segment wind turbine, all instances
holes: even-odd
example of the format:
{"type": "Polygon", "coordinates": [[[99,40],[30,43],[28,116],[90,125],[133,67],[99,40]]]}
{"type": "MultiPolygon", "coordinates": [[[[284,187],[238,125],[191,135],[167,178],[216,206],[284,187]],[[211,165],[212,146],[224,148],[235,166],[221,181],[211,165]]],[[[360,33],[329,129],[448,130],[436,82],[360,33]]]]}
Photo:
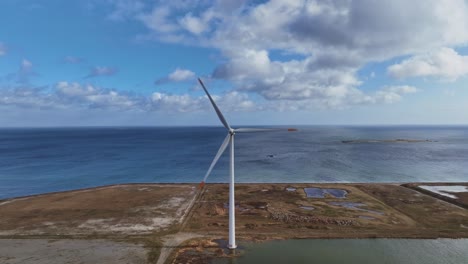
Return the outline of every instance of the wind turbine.
{"type": "MultiPolygon", "coordinates": [[[[217,153],[214,158],[201,184],[203,186],[215,165],[230,143],[230,170],[229,193],[229,238],[228,249],[234,249],[237,247],[235,239],[235,210],[234,187],[234,137],[236,133],[260,132],[265,131],[270,131],[273,129],[253,128],[240,128],[234,129],[230,127],[230,126],[217,106],[200,78],[197,79],[204,90],[221,122],[228,131],[228,133],[217,153]]],[[[288,131],[296,131],[296,129],[288,129],[288,131]]]]}

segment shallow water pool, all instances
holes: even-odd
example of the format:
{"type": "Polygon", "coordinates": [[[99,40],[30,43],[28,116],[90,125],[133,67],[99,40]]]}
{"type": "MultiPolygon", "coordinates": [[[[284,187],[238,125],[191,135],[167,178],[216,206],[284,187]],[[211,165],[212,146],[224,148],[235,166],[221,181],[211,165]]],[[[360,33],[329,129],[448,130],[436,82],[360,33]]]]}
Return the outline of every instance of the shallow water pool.
{"type": "Polygon", "coordinates": [[[216,264],[233,263],[241,264],[266,263],[274,264],[279,263],[296,263],[300,264],[304,263],[335,264],[364,264],[368,263],[391,264],[458,264],[467,263],[468,257],[468,239],[353,239],[317,239],[313,240],[291,240],[273,241],[262,243],[242,242],[238,245],[245,248],[244,256],[233,259],[217,259],[212,262],[216,264]]]}
{"type": "Polygon", "coordinates": [[[348,192],[345,190],[341,189],[323,188],[318,188],[312,187],[310,188],[304,188],[305,193],[308,198],[325,198],[326,193],[327,194],[335,198],[346,198],[346,196],[348,192]]]}

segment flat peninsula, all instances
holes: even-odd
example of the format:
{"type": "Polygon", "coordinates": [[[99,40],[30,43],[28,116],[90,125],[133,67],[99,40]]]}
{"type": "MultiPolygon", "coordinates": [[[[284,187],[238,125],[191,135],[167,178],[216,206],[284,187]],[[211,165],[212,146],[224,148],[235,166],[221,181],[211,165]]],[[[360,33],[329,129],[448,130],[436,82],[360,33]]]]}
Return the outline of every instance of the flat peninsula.
{"type": "MultiPolygon", "coordinates": [[[[66,247],[77,247],[76,243],[103,241],[96,244],[106,247],[109,252],[123,248],[140,248],[132,253],[114,256],[132,263],[169,263],[188,260],[183,257],[188,248],[219,248],[220,242],[228,236],[228,184],[206,184],[201,188],[195,184],[122,184],[0,200],[0,262],[11,263],[19,259],[11,249],[19,246],[40,248],[34,253],[47,252],[54,245],[66,247]],[[41,252],[40,241],[53,241],[45,244],[41,252]]],[[[236,228],[238,240],[260,241],[278,239],[333,238],[468,238],[468,183],[408,183],[404,184],[378,183],[261,183],[236,185],[236,228]]],[[[101,260],[108,255],[92,257],[91,262],[101,260]]],[[[219,254],[225,254],[222,249],[219,254]]]]}

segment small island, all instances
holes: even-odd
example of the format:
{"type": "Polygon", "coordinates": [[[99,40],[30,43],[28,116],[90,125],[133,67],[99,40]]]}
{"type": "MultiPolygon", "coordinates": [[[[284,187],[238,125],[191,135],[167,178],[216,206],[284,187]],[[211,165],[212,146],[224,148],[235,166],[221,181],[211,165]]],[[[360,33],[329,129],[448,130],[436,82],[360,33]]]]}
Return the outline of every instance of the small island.
{"type": "Polygon", "coordinates": [[[413,143],[432,142],[438,142],[436,141],[427,139],[423,140],[419,139],[386,139],[382,140],[366,139],[360,139],[356,140],[343,140],[340,142],[348,144],[355,143],[413,143]]]}

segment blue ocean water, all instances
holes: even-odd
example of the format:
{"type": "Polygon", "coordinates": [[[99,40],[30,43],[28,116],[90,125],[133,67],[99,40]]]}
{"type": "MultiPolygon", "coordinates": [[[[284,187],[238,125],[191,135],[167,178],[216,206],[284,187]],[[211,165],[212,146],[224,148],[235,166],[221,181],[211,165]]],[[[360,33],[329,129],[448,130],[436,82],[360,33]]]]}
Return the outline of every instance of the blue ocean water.
{"type": "MultiPolygon", "coordinates": [[[[172,183],[200,182],[226,134],[222,127],[179,127],[133,128],[117,127],[112,128],[78,128],[0,129],[0,199],[33,194],[120,183],[141,182],[172,183]]],[[[326,126],[299,127],[299,132],[277,132],[236,134],[236,182],[406,182],[429,181],[468,181],[468,126],[384,126],[380,127],[326,126]],[[429,139],[434,142],[402,143],[364,143],[344,144],[341,140],[396,139],[429,139]]],[[[228,182],[228,153],[224,154],[207,182],[228,182]]]]}

